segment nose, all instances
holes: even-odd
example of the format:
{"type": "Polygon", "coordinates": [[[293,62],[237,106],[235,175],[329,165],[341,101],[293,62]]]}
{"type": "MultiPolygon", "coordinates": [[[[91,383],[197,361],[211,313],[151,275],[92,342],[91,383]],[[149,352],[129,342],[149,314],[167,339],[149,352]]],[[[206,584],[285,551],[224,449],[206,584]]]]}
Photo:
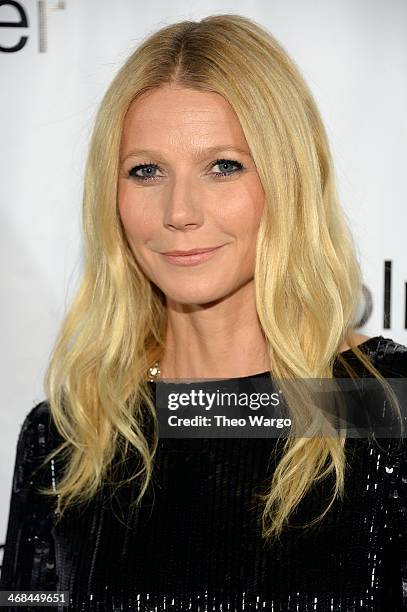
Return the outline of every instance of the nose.
{"type": "Polygon", "coordinates": [[[167,229],[180,229],[201,227],[203,221],[203,216],[202,196],[198,192],[198,187],[192,185],[192,182],[186,178],[181,178],[174,181],[171,191],[166,202],[164,214],[164,224],[167,229]]]}

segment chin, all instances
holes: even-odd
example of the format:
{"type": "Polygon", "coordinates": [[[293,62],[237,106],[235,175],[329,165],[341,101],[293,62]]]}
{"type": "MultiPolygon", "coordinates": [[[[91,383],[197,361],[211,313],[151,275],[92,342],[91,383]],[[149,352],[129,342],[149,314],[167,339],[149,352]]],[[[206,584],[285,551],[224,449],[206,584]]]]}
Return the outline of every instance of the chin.
{"type": "Polygon", "coordinates": [[[178,303],[194,305],[206,305],[220,300],[227,295],[224,288],[218,290],[212,289],[200,290],[195,287],[193,287],[189,290],[179,288],[178,290],[172,290],[169,288],[161,285],[160,288],[168,300],[178,303]]]}

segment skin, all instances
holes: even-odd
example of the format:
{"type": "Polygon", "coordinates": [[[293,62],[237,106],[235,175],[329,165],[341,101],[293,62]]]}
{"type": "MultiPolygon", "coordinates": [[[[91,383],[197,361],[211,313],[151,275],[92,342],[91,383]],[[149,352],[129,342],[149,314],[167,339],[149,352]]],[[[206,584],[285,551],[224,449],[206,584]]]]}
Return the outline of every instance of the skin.
{"type": "Polygon", "coordinates": [[[264,205],[264,192],[239,121],[230,104],[218,93],[198,91],[167,85],[144,94],[133,102],[128,111],[124,122],[120,153],[120,173],[118,187],[118,209],[126,235],[135,257],[147,277],[163,291],[168,309],[168,323],[164,354],[160,364],[162,378],[207,378],[247,376],[270,369],[265,342],[256,311],[254,284],[255,244],[264,205]],[[185,250],[224,245],[213,257],[197,266],[180,267],[169,263],[161,253],[174,250],[185,250]],[[226,166],[216,163],[217,159],[229,160],[226,166]],[[136,153],[135,149],[149,149],[149,153],[136,153]],[[135,168],[142,164],[149,164],[147,169],[135,168]],[[227,177],[216,177],[222,171],[227,173],[227,177]],[[234,162],[243,164],[241,171],[234,162]],[[216,152],[207,148],[220,147],[216,152]]]}

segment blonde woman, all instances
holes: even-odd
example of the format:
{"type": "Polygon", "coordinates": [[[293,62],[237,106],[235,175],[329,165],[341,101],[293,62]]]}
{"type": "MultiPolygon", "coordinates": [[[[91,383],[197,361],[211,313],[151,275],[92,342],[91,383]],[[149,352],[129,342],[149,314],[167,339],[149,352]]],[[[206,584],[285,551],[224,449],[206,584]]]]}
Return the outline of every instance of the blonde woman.
{"type": "MultiPolygon", "coordinates": [[[[403,440],[384,440],[383,444],[337,436],[288,436],[282,448],[275,439],[225,438],[159,439],[154,396],[160,379],[246,379],[264,376],[281,380],[355,376],[376,378],[391,397],[385,378],[407,376],[407,348],[383,336],[365,337],[353,329],[363,284],[351,237],[336,195],[332,162],[324,128],[311,94],[295,65],[274,38],[256,23],[238,15],[219,15],[170,25],[149,36],[128,59],[108,89],[97,116],[87,162],[83,209],[85,260],[84,280],[63,324],[45,379],[47,400],[34,407],[24,421],[18,444],[2,578],[2,589],[69,592],[69,610],[234,610],[302,611],[401,610],[407,607],[406,450],[403,440]]],[[[318,423],[318,413],[310,409],[311,422],[318,423]]],[[[289,410],[302,414],[294,401],[289,410]]]]}

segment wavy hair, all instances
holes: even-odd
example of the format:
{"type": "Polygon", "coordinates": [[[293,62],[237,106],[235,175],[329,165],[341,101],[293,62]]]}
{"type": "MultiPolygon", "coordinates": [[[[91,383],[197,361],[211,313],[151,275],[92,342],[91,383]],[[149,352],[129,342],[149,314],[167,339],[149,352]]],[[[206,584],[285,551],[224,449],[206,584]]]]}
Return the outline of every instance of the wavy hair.
{"type": "MultiPolygon", "coordinates": [[[[199,22],[184,21],[163,27],[143,40],[118,72],[104,96],[97,114],[87,158],[83,199],[84,271],[80,286],[62,324],[49,363],[44,382],[53,420],[64,441],[45,461],[60,453],[64,460],[63,476],[54,488],[41,491],[57,497],[56,511],[61,518],[68,506],[91,499],[131,449],[139,459],[139,469],[122,483],[138,478],[140,490],[135,503],[139,503],[151,480],[158,441],[156,409],[145,372],[163,354],[167,317],[164,295],[141,271],[127,241],[117,208],[120,140],[125,116],[130,104],[143,93],[167,84],[219,93],[231,104],[243,129],[265,193],[265,204],[256,245],[255,284],[257,312],[268,348],[272,376],[281,380],[332,378],[335,357],[354,375],[336,349],[345,340],[359,359],[384,386],[386,382],[362,352],[351,344],[351,334],[362,289],[362,279],[351,234],[337,197],[332,161],[326,133],[313,97],[294,62],[270,33],[253,21],[236,14],[208,16],[199,22]],[[153,424],[151,440],[146,433],[147,421],[153,424]]],[[[267,539],[280,535],[289,517],[314,482],[333,472],[336,484],[328,507],[315,521],[322,519],[336,498],[343,494],[346,459],[343,437],[315,435],[311,437],[289,436],[266,492],[259,497],[262,502],[262,536],[267,539]]],[[[305,400],[301,414],[296,401],[287,401],[292,412],[319,430],[319,411],[305,400]]]]}

